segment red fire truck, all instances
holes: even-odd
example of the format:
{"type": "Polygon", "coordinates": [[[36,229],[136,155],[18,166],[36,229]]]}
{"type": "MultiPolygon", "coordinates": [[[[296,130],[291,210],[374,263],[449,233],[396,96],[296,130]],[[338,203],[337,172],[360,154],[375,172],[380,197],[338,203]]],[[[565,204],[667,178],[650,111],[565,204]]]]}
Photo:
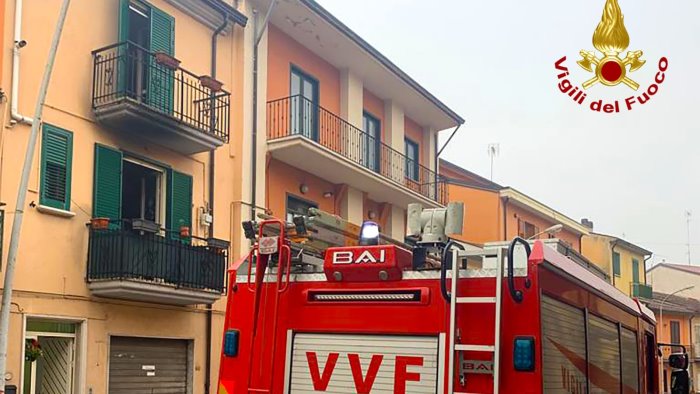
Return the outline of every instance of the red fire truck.
{"type": "MultiPolygon", "coordinates": [[[[517,239],[508,248],[498,247],[470,250],[444,237],[428,237],[428,245],[417,242],[411,250],[392,244],[377,244],[378,231],[363,227],[362,233],[371,234],[360,245],[328,248],[319,264],[293,264],[296,254],[286,233],[288,225],[276,219],[257,223],[257,233],[247,229],[254,244],[250,255],[231,266],[218,394],[283,393],[449,393],[658,393],[659,358],[653,313],[643,305],[620,292],[604,280],[545,244],[517,239]]],[[[687,367],[687,357],[673,359],[681,374],[687,367]]]]}

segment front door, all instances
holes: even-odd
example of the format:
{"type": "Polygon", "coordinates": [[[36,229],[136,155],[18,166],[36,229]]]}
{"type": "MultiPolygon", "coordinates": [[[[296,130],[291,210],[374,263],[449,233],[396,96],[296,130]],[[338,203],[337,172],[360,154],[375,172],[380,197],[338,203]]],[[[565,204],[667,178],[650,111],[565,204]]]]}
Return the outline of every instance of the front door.
{"type": "Polygon", "coordinates": [[[318,81],[309,75],[297,69],[293,68],[291,72],[291,84],[290,88],[291,98],[290,108],[291,126],[291,134],[302,135],[315,141],[318,141],[318,81]]]}
{"type": "Polygon", "coordinates": [[[32,361],[25,357],[25,384],[23,392],[26,394],[73,394],[74,359],[75,341],[74,337],[64,336],[59,337],[47,335],[27,336],[28,343],[35,341],[41,346],[41,355],[32,361]]]}

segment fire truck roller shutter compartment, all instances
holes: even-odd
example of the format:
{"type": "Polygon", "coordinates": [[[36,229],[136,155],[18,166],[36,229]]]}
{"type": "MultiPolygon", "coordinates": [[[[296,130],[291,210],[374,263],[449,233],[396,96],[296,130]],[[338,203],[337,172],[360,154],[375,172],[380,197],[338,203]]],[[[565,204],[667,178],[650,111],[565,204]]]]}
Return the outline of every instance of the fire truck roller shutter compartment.
{"type": "Polygon", "coordinates": [[[577,360],[586,360],[585,321],[585,316],[583,311],[543,295],[542,300],[541,316],[543,335],[543,387],[545,393],[554,394],[585,393],[587,384],[585,371],[579,371],[577,360]]]}
{"type": "Polygon", "coordinates": [[[359,394],[363,393],[382,394],[407,393],[415,394],[424,393],[436,394],[438,390],[438,379],[439,341],[437,336],[360,335],[296,333],[293,338],[289,387],[289,394],[329,392],[327,393],[348,393],[359,394]]]}

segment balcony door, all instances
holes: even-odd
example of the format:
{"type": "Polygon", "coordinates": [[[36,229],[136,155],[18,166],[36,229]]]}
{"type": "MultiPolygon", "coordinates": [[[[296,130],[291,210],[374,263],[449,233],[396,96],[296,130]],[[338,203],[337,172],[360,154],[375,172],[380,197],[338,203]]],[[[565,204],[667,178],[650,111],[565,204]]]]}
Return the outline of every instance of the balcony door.
{"type": "Polygon", "coordinates": [[[120,0],[119,27],[119,37],[122,47],[119,56],[124,60],[120,62],[119,89],[125,91],[127,97],[140,101],[161,112],[169,114],[173,113],[174,77],[174,71],[157,63],[153,54],[160,52],[170,56],[174,56],[174,19],[166,13],[148,4],[134,0],[120,0]]]}
{"type": "Polygon", "coordinates": [[[363,115],[363,133],[362,137],[363,143],[363,165],[376,172],[379,172],[381,133],[381,125],[379,120],[373,116],[365,112],[363,115]]]}
{"type": "Polygon", "coordinates": [[[290,88],[291,98],[290,108],[291,130],[291,134],[301,135],[317,142],[319,138],[318,133],[318,119],[319,85],[316,79],[296,68],[292,68],[290,80],[291,84],[290,88]]]}

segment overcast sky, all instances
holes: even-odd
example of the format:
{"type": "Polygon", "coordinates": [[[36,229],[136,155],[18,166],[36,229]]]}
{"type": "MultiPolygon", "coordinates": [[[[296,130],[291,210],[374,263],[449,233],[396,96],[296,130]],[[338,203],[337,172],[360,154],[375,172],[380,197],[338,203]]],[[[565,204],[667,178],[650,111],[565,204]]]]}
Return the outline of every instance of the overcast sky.
{"type": "Polygon", "coordinates": [[[623,101],[636,92],[623,85],[611,88],[598,85],[589,89],[585,106],[579,106],[558,90],[554,63],[566,54],[572,81],[579,85],[593,75],[576,66],[579,49],[593,50],[592,35],[602,15],[605,0],[510,0],[488,1],[464,0],[318,0],[320,3],[468,121],[446,150],[442,157],[489,178],[490,164],[487,148],[490,143],[500,143],[500,155],[495,160],[494,182],[514,187],[577,220],[586,217],[594,221],[596,231],[616,235],[654,251],[656,261],[687,262],[686,210],[693,212],[690,229],[692,263],[700,266],[700,157],[699,150],[700,78],[700,2],[696,0],[619,0],[631,40],[629,50],[643,50],[647,64],[629,76],[641,85],[638,95],[653,82],[661,56],[670,59],[665,82],[646,105],[636,105],[632,111],[613,114],[595,113],[586,107],[595,98],[623,101]]]}

